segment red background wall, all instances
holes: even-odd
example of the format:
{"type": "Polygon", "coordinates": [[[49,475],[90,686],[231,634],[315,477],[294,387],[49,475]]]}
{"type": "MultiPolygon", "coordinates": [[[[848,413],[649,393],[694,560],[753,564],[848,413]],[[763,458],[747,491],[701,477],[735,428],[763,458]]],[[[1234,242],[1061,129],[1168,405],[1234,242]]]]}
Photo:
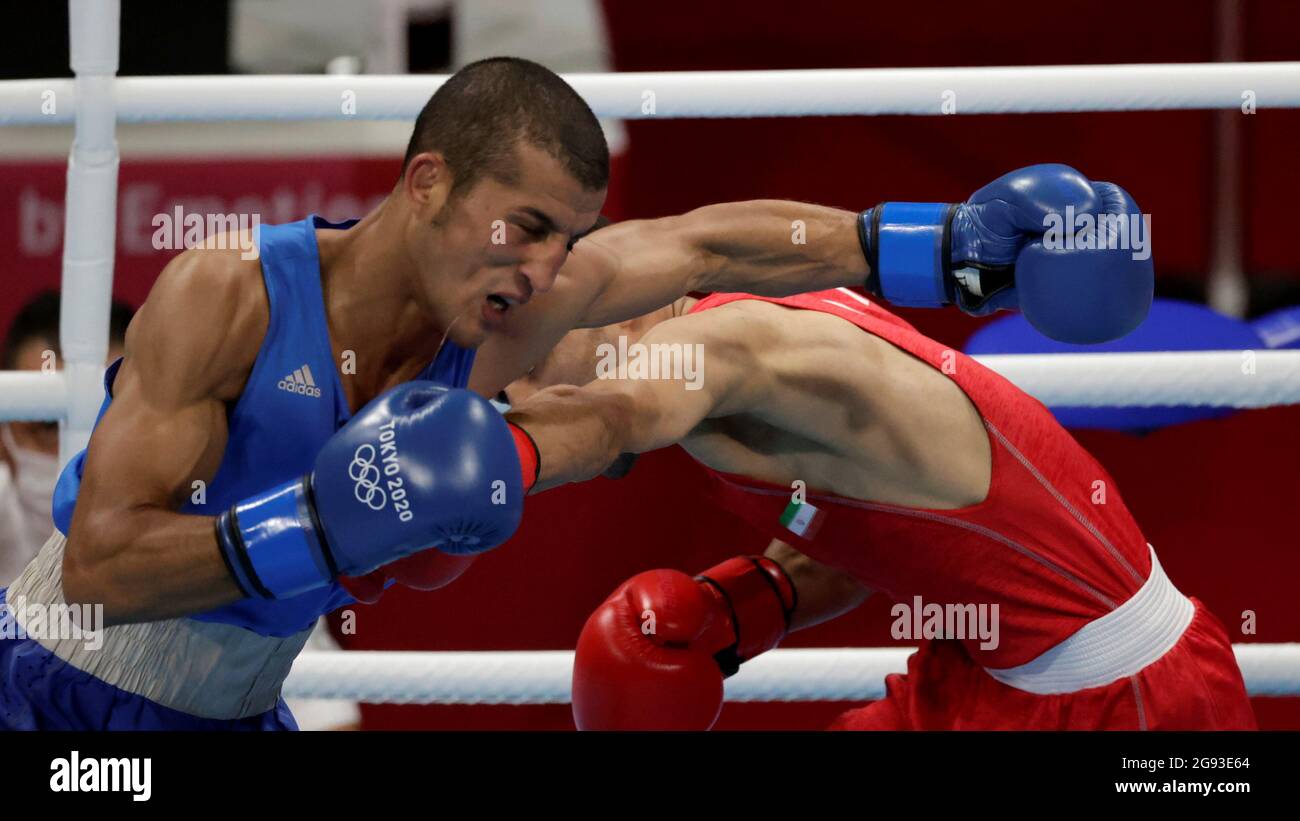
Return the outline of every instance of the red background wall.
{"type": "MultiPolygon", "coordinates": [[[[1215,213],[1211,179],[1214,115],[1206,111],[1109,114],[660,121],[629,123],[631,148],[617,171],[611,217],[662,215],[717,201],[759,197],[793,198],[859,209],[885,198],[957,200],[1008,169],[1048,160],[1071,163],[1095,178],[1120,181],[1153,216],[1159,282],[1204,280],[1215,213]]],[[[1212,3],[1207,0],[1128,4],[1121,11],[1028,2],[968,5],[750,2],[742,5],[661,0],[651,4],[605,2],[617,70],[648,70],[1174,62],[1213,60],[1212,3]]],[[[559,490],[530,500],[523,530],[510,544],[484,557],[456,586],[434,593],[393,592],[377,606],[359,607],[351,647],[377,649],[570,649],[586,615],[620,580],[654,565],[696,570],[736,553],[761,550],[765,541],[723,512],[697,509],[699,470],[677,450],[647,456],[628,479],[559,490]]],[[[1300,406],[1249,412],[1142,437],[1092,433],[1080,437],[1111,471],[1177,585],[1207,602],[1237,641],[1300,641],[1300,609],[1294,605],[1300,543],[1291,515],[1298,484],[1300,406]],[[1258,635],[1239,635],[1244,610],[1258,614],[1258,635]]],[[[336,217],[351,216],[390,187],[398,162],[382,160],[195,160],[126,162],[122,169],[122,195],[161,209],[215,195],[221,211],[254,209],[235,204],[257,195],[268,218],[292,219],[311,209],[336,217]]],[[[1300,279],[1287,195],[1300,187],[1300,159],[1294,151],[1300,111],[1265,109],[1237,120],[1242,133],[1247,271],[1250,276],[1300,279]]],[[[15,233],[0,302],[0,328],[30,293],[57,282],[61,222],[62,163],[0,164],[0,223],[15,233]]],[[[363,709],[368,727],[570,727],[567,707],[367,707],[363,709]]],[[[1300,1],[1260,0],[1243,4],[1245,60],[1300,59],[1300,1]]],[[[853,614],[790,639],[789,646],[887,645],[887,602],[875,599],[853,614]]],[[[728,705],[721,721],[725,727],[819,727],[846,704],[728,705]]],[[[117,295],[138,305],[168,255],[133,249],[124,236],[117,260],[117,295]]],[[[953,312],[911,312],[906,318],[948,344],[959,345],[978,323],[953,312]]],[[[1263,726],[1300,728],[1300,699],[1256,699],[1263,726]]],[[[119,207],[123,233],[139,228],[125,199],[119,207]]]]}

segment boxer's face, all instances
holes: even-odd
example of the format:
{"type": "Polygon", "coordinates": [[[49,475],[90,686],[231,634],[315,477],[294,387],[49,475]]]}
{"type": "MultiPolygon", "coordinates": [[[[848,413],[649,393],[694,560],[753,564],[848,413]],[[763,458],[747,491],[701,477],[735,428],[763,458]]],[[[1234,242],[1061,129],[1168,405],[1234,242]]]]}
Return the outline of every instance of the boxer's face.
{"type": "Polygon", "coordinates": [[[421,246],[415,254],[427,303],[451,340],[465,347],[477,346],[493,331],[502,328],[513,308],[552,288],[573,239],[593,227],[604,201],[606,190],[588,191],[564,169],[560,162],[534,146],[519,147],[517,179],[509,183],[485,176],[467,191],[444,194],[432,220],[434,229],[418,240],[421,246]]]}

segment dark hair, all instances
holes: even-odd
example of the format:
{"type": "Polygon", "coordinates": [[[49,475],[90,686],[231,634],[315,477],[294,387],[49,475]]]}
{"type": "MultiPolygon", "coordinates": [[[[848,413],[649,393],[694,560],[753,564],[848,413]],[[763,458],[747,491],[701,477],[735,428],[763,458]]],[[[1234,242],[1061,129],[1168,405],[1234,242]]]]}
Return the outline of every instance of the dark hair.
{"type": "MultiPolygon", "coordinates": [[[[18,350],[23,344],[33,339],[45,340],[58,354],[59,344],[59,319],[61,302],[59,292],[52,290],[46,290],[37,295],[22,307],[12,321],[4,340],[3,354],[0,358],[0,367],[7,370],[15,369],[18,350]]],[[[110,308],[110,343],[122,344],[129,324],[133,315],[133,310],[123,302],[114,299],[110,308]]]]}
{"type": "Polygon", "coordinates": [[[607,187],[609,175],[609,153],[604,134],[595,115],[577,92],[555,73],[537,63],[514,57],[494,57],[474,62],[457,71],[431,96],[416,120],[403,163],[403,175],[413,156],[430,151],[441,152],[453,174],[453,193],[462,193],[486,176],[511,185],[518,180],[517,149],[520,144],[535,146],[556,159],[585,189],[592,191],[607,187]]]}

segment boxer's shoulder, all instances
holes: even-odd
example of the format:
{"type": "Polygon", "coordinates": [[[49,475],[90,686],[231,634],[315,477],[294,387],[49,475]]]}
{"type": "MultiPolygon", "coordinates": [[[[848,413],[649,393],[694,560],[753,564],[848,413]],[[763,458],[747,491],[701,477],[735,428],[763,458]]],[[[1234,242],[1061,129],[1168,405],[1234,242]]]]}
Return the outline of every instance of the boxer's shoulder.
{"type": "Polygon", "coordinates": [[[258,258],[244,259],[238,249],[193,248],[180,254],[165,267],[128,331],[126,341],[127,364],[134,370],[157,374],[168,382],[170,391],[225,400],[238,397],[258,355],[269,324],[270,310],[258,258]]]}
{"type": "Polygon", "coordinates": [[[671,335],[680,337],[682,342],[714,343],[720,351],[757,356],[775,348],[785,348],[791,337],[798,335],[798,329],[791,326],[790,318],[798,313],[782,306],[758,299],[740,299],[708,310],[684,314],[662,323],[660,327],[672,328],[671,335]]]}

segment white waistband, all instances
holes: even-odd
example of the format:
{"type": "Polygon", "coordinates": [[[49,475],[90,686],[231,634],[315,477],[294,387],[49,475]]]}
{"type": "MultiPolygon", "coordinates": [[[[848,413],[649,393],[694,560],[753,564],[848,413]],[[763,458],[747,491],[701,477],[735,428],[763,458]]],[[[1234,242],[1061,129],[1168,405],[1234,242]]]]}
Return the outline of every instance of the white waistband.
{"type": "MultiPolygon", "coordinates": [[[[245,718],[274,708],[283,683],[311,630],[282,638],[264,636],[236,626],[184,618],[159,621],[108,626],[98,631],[95,643],[82,638],[31,636],[43,647],[67,663],[111,685],[188,714],[215,719],[245,718]]],[[[64,605],[61,578],[62,562],[66,540],[57,530],[7,592],[9,615],[26,630],[22,615],[33,605],[64,605]]]]}
{"type": "Polygon", "coordinates": [[[1028,663],[1013,668],[985,669],[998,681],[1020,690],[1043,695],[1073,692],[1103,685],[1134,675],[1160,658],[1175,645],[1193,619],[1195,607],[1192,602],[1174,587],[1159,564],[1154,549],[1149,546],[1151,558],[1150,577],[1133,596],[1113,611],[1087,624],[1071,636],[1028,663]]]}

